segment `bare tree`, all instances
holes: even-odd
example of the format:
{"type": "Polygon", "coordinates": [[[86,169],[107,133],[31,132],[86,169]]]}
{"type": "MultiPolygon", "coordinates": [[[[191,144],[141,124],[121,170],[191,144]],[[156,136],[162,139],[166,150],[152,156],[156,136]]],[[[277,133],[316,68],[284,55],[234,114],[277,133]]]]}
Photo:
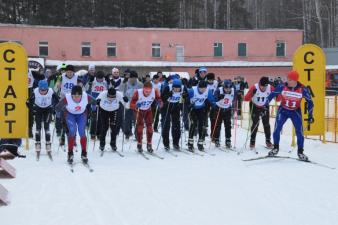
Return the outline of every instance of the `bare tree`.
{"type": "Polygon", "coordinates": [[[231,28],[231,19],[230,21],[231,15],[231,0],[227,0],[227,6],[226,4],[227,8],[227,14],[226,12],[227,18],[227,24],[226,28],[229,29],[231,28]]]}
{"type": "Polygon", "coordinates": [[[217,4],[217,0],[214,0],[213,5],[214,6],[213,9],[213,16],[214,14],[213,21],[214,19],[213,28],[216,29],[217,27],[217,8],[218,10],[217,4]]]}
{"type": "Polygon", "coordinates": [[[315,6],[315,10],[318,21],[320,37],[319,41],[321,46],[324,46],[324,37],[323,26],[323,22],[321,14],[321,4],[320,0],[314,0],[315,6]]]}

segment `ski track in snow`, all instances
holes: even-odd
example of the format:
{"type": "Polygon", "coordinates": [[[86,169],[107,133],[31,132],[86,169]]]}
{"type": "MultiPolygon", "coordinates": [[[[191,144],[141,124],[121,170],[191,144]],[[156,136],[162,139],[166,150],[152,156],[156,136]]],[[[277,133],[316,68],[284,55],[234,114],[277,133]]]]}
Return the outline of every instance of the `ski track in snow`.
{"type": "MultiPolygon", "coordinates": [[[[40,162],[36,162],[33,148],[34,142],[30,141],[30,151],[21,151],[27,155],[27,159],[16,159],[10,162],[17,170],[17,179],[0,179],[1,184],[10,191],[10,205],[0,207],[0,225],[107,225],[111,224],[126,225],[221,225],[225,224],[240,225],[286,224],[291,225],[336,225],[338,220],[338,175],[337,171],[294,160],[282,159],[266,159],[255,161],[243,162],[242,159],[251,158],[266,155],[268,150],[258,143],[264,143],[264,134],[257,133],[257,145],[258,155],[246,150],[240,155],[233,151],[225,152],[215,149],[213,143],[209,151],[209,137],[206,142],[206,150],[217,155],[212,157],[206,154],[202,157],[175,152],[179,157],[173,157],[163,151],[162,144],[156,153],[166,158],[163,160],[150,156],[147,161],[135,152],[136,144],[132,139],[125,143],[123,158],[108,151],[101,158],[98,148],[92,151],[93,142],[89,142],[88,151],[89,162],[95,172],[91,173],[80,162],[80,151],[75,153],[74,173],[71,173],[66,162],[66,153],[61,150],[57,153],[57,138],[53,144],[53,163],[42,150],[40,162]]],[[[319,141],[305,140],[305,152],[311,160],[337,167],[338,163],[337,144],[323,144],[319,141]]],[[[283,135],[281,139],[281,149],[279,154],[296,157],[296,149],[289,154],[291,137],[283,135]]],[[[239,127],[236,146],[238,151],[243,148],[247,132],[239,127]]],[[[154,133],[153,147],[157,146],[159,133],[154,133]]],[[[121,150],[121,134],[118,138],[118,150],[121,150]]],[[[224,134],[222,134],[222,145],[224,145],[224,134]]]]}

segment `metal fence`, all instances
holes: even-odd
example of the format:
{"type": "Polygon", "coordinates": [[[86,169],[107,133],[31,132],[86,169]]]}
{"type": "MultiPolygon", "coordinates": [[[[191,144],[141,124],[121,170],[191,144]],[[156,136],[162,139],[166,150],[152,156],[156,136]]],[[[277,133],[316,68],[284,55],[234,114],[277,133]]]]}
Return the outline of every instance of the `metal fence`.
{"type": "MultiPolygon", "coordinates": [[[[333,93],[329,93],[332,95],[325,97],[325,142],[338,143],[338,91],[333,93]]],[[[249,118],[249,106],[248,102],[244,102],[242,106],[242,120],[240,121],[240,125],[243,129],[247,129],[251,126],[249,118]]],[[[270,105],[270,120],[271,128],[273,131],[274,127],[275,119],[278,106],[274,101],[270,105]]],[[[282,134],[292,135],[292,124],[290,120],[288,120],[285,125],[282,131],[282,134]]],[[[323,136],[307,136],[304,138],[312,139],[323,140],[323,136]]],[[[258,132],[264,132],[263,128],[261,121],[258,128],[258,132]]]]}

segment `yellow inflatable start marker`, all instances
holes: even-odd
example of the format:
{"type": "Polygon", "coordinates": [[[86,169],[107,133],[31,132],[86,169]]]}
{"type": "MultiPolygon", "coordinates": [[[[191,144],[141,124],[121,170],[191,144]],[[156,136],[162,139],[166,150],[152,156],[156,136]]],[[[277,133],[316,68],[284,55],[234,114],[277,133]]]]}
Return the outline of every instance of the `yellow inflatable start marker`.
{"type": "Polygon", "coordinates": [[[28,70],[27,55],[25,49],[19,44],[12,42],[0,43],[0,53],[1,57],[0,66],[0,138],[25,138],[29,135],[27,133],[28,121],[28,110],[25,103],[28,96],[28,70]]]}
{"type": "Polygon", "coordinates": [[[293,69],[297,71],[300,75],[300,82],[308,88],[311,94],[314,105],[313,117],[315,121],[311,124],[307,124],[308,114],[306,107],[306,102],[302,100],[302,114],[304,131],[304,135],[323,135],[325,141],[325,123],[324,119],[325,111],[325,73],[326,63],[325,54],[319,46],[312,44],[305,44],[297,49],[294,55],[293,60],[293,69]]]}

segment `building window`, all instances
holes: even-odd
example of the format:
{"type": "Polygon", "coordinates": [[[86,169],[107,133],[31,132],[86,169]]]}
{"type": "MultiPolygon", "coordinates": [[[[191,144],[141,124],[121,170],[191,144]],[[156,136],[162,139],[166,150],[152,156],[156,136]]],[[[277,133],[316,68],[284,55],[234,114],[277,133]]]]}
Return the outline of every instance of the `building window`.
{"type": "Polygon", "coordinates": [[[44,57],[48,56],[48,42],[42,41],[40,42],[39,43],[39,56],[44,57]]]}
{"type": "Polygon", "coordinates": [[[116,43],[107,43],[107,56],[110,57],[115,57],[116,55],[116,43]]]}
{"type": "Polygon", "coordinates": [[[217,57],[222,57],[223,55],[222,51],[223,49],[223,44],[221,43],[214,43],[214,56],[217,57]]]}
{"type": "Polygon", "coordinates": [[[87,57],[91,55],[91,43],[89,42],[82,42],[82,56],[83,56],[87,57]]]}
{"type": "Polygon", "coordinates": [[[279,57],[285,57],[286,53],[285,55],[285,42],[279,41],[276,43],[276,56],[279,57]]]}
{"type": "Polygon", "coordinates": [[[245,43],[238,43],[238,56],[241,57],[246,57],[247,55],[247,44],[245,43]]]}
{"type": "Polygon", "coordinates": [[[161,51],[160,44],[158,43],[153,43],[152,46],[152,57],[160,57],[161,55],[161,51]]]}

